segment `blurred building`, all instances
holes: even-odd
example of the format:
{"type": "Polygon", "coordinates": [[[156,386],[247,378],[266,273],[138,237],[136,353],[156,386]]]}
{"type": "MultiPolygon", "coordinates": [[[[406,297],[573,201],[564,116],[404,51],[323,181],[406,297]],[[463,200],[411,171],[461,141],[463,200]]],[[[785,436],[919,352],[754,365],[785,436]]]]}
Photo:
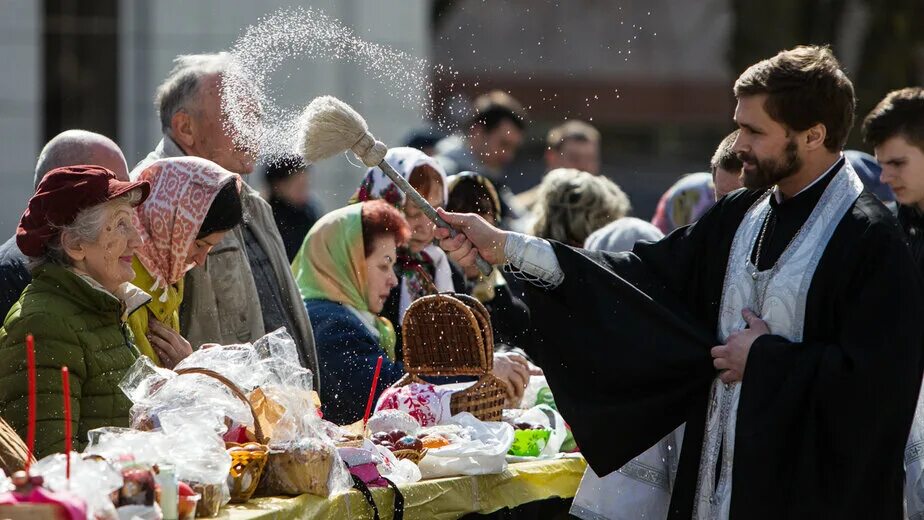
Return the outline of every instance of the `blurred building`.
{"type": "MultiPolygon", "coordinates": [[[[924,3],[902,0],[887,9],[876,8],[877,0],[782,0],[778,2],[635,0],[325,0],[0,0],[0,154],[0,230],[12,231],[30,193],[35,156],[44,140],[69,127],[89,128],[117,139],[131,166],[153,148],[160,136],[152,95],[177,54],[227,50],[250,24],[284,6],[311,5],[352,28],[358,36],[432,62],[434,108],[455,108],[444,120],[457,120],[460,103],[494,87],[507,90],[529,107],[530,123],[527,142],[510,170],[511,185],[525,189],[541,179],[545,132],[565,118],[587,119],[602,130],[604,173],[617,181],[632,198],[636,216],[649,219],[660,194],[681,174],[705,170],[716,144],[731,129],[734,104],[731,88],[743,65],[797,43],[830,41],[858,87],[862,110],[893,88],[920,83],[924,69],[924,3]]],[[[277,90],[280,104],[297,107],[319,94],[333,94],[358,107],[379,139],[396,146],[410,130],[421,126],[424,111],[406,107],[387,94],[387,87],[354,65],[307,60],[284,68],[288,76],[277,90]]],[[[314,185],[328,210],[343,203],[356,186],[362,170],[337,157],[318,166],[314,185]]],[[[396,88],[425,90],[428,86],[401,84],[396,88]]]]}
{"type": "MultiPolygon", "coordinates": [[[[0,77],[0,237],[12,233],[31,193],[35,159],[44,141],[64,129],[77,127],[97,131],[115,139],[124,151],[130,167],[152,150],[160,138],[160,126],[153,103],[154,90],[170,69],[177,54],[226,51],[250,24],[282,7],[310,4],[350,27],[364,40],[379,43],[425,59],[429,58],[429,1],[328,0],[311,2],[275,0],[50,0],[0,0],[0,62],[6,71],[0,77]]],[[[278,102],[287,106],[302,106],[319,94],[333,94],[358,108],[378,138],[396,144],[410,128],[419,126],[423,113],[407,109],[382,92],[385,87],[377,81],[369,80],[353,65],[309,60],[296,64],[293,60],[278,102]]],[[[318,166],[313,184],[328,209],[342,205],[357,186],[365,170],[352,166],[341,156],[318,166]]]]}

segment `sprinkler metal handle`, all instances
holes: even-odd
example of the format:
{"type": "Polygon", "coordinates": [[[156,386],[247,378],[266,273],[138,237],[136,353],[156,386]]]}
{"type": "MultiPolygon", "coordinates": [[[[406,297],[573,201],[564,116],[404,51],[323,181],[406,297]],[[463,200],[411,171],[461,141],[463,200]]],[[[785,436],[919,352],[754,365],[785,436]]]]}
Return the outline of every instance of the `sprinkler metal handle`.
{"type": "MultiPolygon", "coordinates": [[[[441,218],[433,207],[403,177],[397,173],[391,165],[383,159],[379,165],[382,170],[407,196],[412,201],[417,205],[426,216],[440,228],[448,229],[451,237],[455,237],[458,233],[458,231],[441,218]]],[[[485,276],[489,276],[493,268],[486,260],[476,253],[476,264],[480,272],[485,276]]]]}

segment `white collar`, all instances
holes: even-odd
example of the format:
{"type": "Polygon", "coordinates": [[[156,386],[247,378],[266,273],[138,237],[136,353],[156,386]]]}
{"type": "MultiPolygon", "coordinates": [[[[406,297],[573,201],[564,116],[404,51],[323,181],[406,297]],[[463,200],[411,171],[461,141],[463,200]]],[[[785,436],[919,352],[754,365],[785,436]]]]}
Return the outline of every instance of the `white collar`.
{"type": "MultiPolygon", "coordinates": [[[[790,198],[795,198],[819,182],[824,178],[839,164],[840,160],[844,157],[843,152],[841,152],[838,157],[835,161],[825,172],[825,173],[819,176],[808,185],[801,190],[795,195],[790,198]]],[[[783,201],[781,193],[777,185],[774,188],[774,196],[777,203],[782,203],[783,201]]]]}
{"type": "Polygon", "coordinates": [[[126,321],[128,316],[148,303],[152,300],[151,296],[143,290],[129,282],[123,283],[118,289],[116,293],[111,292],[96,280],[87,274],[71,266],[70,270],[93,288],[102,292],[114,298],[123,304],[124,311],[122,319],[126,321]]]}

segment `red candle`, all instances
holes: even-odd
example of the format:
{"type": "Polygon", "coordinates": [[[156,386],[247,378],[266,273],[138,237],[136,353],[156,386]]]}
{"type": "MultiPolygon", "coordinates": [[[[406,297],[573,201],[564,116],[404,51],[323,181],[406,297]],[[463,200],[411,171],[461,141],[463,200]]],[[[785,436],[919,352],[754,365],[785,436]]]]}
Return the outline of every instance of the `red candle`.
{"type": "Polygon", "coordinates": [[[377,362],[373,377],[372,384],[363,420],[364,426],[368,421],[373,403],[383,361],[383,356],[379,356],[377,362]]]}
{"type": "Polygon", "coordinates": [[[26,463],[26,471],[28,471],[34,456],[35,435],[36,423],[36,375],[34,339],[31,333],[26,336],[26,349],[28,380],[28,412],[27,439],[28,457],[26,463]]]}
{"type": "Polygon", "coordinates": [[[65,431],[65,445],[66,465],[66,477],[69,481],[70,476],[71,466],[72,436],[71,417],[71,407],[69,381],[69,369],[65,366],[61,368],[61,372],[63,391],[64,409],[65,431]]]}

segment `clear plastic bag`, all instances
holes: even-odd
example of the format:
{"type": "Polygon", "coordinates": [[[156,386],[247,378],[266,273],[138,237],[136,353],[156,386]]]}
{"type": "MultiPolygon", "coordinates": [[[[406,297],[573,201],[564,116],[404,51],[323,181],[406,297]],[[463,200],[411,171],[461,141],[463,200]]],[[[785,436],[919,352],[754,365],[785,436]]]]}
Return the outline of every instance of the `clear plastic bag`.
{"type": "Polygon", "coordinates": [[[253,344],[218,346],[198,350],[177,365],[176,370],[195,368],[203,368],[217,372],[228,378],[244,392],[248,393],[259,387],[280,387],[310,395],[312,388],[312,373],[300,365],[296,344],[284,328],[265,335],[253,344]]]}
{"type": "Polygon", "coordinates": [[[440,448],[429,450],[426,456],[419,463],[420,472],[425,479],[463,475],[475,475],[501,473],[507,468],[506,455],[514,440],[513,428],[508,424],[500,422],[482,422],[466,411],[454,416],[439,426],[423,430],[421,433],[434,432],[455,428],[453,443],[440,448]]]}
{"type": "Polygon", "coordinates": [[[221,437],[225,427],[221,413],[201,407],[165,410],[159,415],[160,429],[153,431],[141,431],[128,429],[106,428],[90,431],[91,442],[85,453],[102,456],[108,460],[120,460],[129,454],[134,462],[152,465],[166,463],[173,464],[178,479],[187,482],[203,494],[197,509],[200,516],[214,516],[220,507],[229,502],[230,496],[226,481],[231,465],[231,458],[221,437]]]}
{"type": "Polygon", "coordinates": [[[141,430],[154,430],[160,428],[160,415],[168,411],[196,409],[202,413],[221,414],[225,419],[226,429],[235,423],[253,427],[253,419],[249,405],[236,396],[225,384],[211,377],[200,374],[187,374],[180,376],[173,372],[155,367],[147,356],[141,356],[130,369],[120,384],[120,388],[134,403],[131,412],[131,426],[141,430]]]}
{"type": "Polygon", "coordinates": [[[88,518],[101,519],[117,518],[116,510],[110,495],[122,487],[123,481],[121,472],[106,461],[90,458],[85,460],[77,452],[71,452],[71,477],[69,483],[66,474],[67,459],[63,453],[48,456],[32,465],[29,473],[42,476],[44,480],[44,487],[56,492],[66,491],[82,499],[87,505],[88,518]]]}
{"type": "MultiPolygon", "coordinates": [[[[312,373],[300,365],[295,342],[283,328],[263,337],[253,344],[218,346],[198,350],[179,364],[175,370],[204,369],[220,374],[240,390],[250,402],[245,402],[215,378],[200,374],[178,374],[153,367],[149,361],[138,361],[123,381],[122,390],[134,401],[132,425],[163,429],[166,436],[175,437],[188,426],[188,422],[172,420],[186,413],[203,420],[217,416],[226,428],[244,425],[254,432],[255,420],[251,406],[257,397],[268,407],[265,414],[257,409],[257,418],[271,450],[258,493],[267,494],[298,494],[306,492],[324,495],[350,490],[352,482],[331,438],[332,427],[318,417],[312,394],[312,373]]],[[[173,461],[182,480],[201,482],[217,482],[217,468],[206,468],[203,461],[195,471],[215,471],[216,475],[202,476],[185,473],[180,461],[173,461]]],[[[194,459],[193,449],[215,451],[213,447],[196,445],[193,441],[179,440],[174,451],[188,453],[182,458],[194,459]]],[[[219,466],[224,468],[220,482],[226,482],[230,458],[223,452],[229,463],[225,466],[223,457],[219,466]]]]}
{"type": "Polygon", "coordinates": [[[128,398],[134,403],[144,402],[152,395],[156,393],[167,381],[177,376],[174,372],[156,366],[151,359],[146,356],[140,356],[119,383],[119,387],[128,398]]]}
{"type": "Polygon", "coordinates": [[[367,439],[362,446],[366,449],[374,449],[382,459],[381,463],[377,464],[377,468],[382,476],[387,478],[397,485],[413,483],[420,481],[422,477],[421,472],[417,464],[409,460],[399,459],[388,449],[384,447],[376,445],[367,439]]]}
{"type": "Polygon", "coordinates": [[[91,444],[83,451],[87,455],[96,455],[104,458],[109,461],[117,461],[123,458],[128,457],[137,462],[152,465],[170,460],[170,453],[171,449],[170,440],[165,437],[161,431],[143,431],[128,429],[102,428],[90,431],[91,444]]]}
{"type": "Polygon", "coordinates": [[[516,421],[539,425],[544,429],[550,431],[549,439],[542,448],[537,458],[549,458],[557,456],[568,434],[568,430],[562,417],[558,412],[547,405],[538,405],[524,411],[517,417],[516,421]]]}
{"type": "Polygon", "coordinates": [[[169,462],[174,464],[178,479],[188,482],[198,482],[212,484],[220,484],[226,481],[231,465],[231,457],[226,450],[224,441],[219,437],[223,431],[214,414],[205,415],[199,414],[194,410],[175,410],[162,416],[162,433],[171,446],[169,462]]]}

